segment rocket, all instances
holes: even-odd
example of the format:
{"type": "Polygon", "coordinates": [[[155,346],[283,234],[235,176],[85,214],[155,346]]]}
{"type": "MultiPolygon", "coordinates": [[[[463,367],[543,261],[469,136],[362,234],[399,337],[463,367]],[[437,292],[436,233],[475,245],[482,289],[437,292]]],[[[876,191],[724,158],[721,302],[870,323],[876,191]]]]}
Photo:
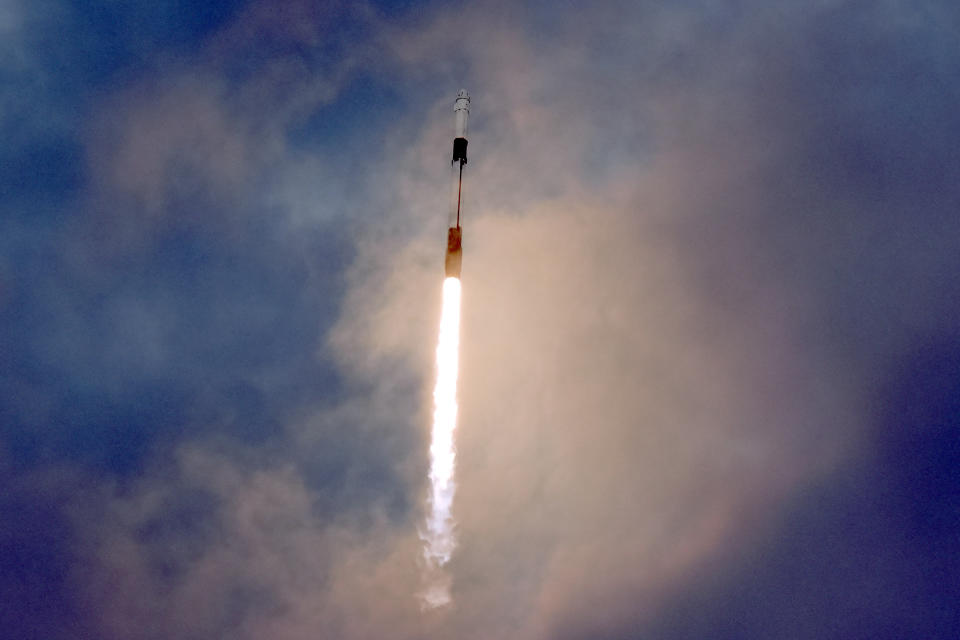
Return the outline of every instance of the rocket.
{"type": "Polygon", "coordinates": [[[462,258],[462,233],[461,222],[463,167],[467,162],[467,123],[469,114],[470,98],[466,90],[461,89],[457,94],[454,104],[455,126],[451,167],[452,184],[448,227],[447,246],[445,258],[445,269],[446,277],[460,278],[462,258]]]}

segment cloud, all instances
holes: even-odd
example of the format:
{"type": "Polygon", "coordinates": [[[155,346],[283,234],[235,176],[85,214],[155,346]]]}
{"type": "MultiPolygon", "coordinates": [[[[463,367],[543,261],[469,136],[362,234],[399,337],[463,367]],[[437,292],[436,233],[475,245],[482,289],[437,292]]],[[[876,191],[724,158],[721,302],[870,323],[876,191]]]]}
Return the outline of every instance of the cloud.
{"type": "MultiPolygon", "coordinates": [[[[865,538],[883,554],[911,547],[893,542],[914,475],[889,485],[898,498],[877,504],[861,498],[877,474],[869,447],[898,428],[871,412],[889,377],[915,378],[903,364],[934,335],[954,335],[957,317],[956,134],[950,9],[844,3],[630,7],[612,3],[570,13],[497,3],[433,9],[394,25],[369,8],[351,10],[293,2],[276,9],[250,6],[186,51],[94,98],[83,136],[89,172],[74,215],[44,238],[44,249],[19,283],[24,319],[5,317],[27,339],[5,366],[6,466],[40,510],[19,522],[54,521],[70,533],[50,583],[72,612],[70,620],[105,637],[559,638],[664,636],[716,625],[736,630],[738,611],[757,611],[747,628],[817,635],[818,626],[792,626],[798,601],[824,606],[814,592],[842,593],[856,583],[823,560],[811,563],[817,584],[802,586],[781,565],[794,551],[815,560],[808,546],[849,506],[882,531],[838,533],[826,558],[863,560],[889,586],[911,581],[906,567],[856,549],[865,538]],[[426,445],[445,213],[452,95],[462,84],[474,95],[466,202],[457,517],[460,544],[451,566],[454,607],[425,617],[419,610],[418,526],[426,493],[426,445]],[[746,586],[755,574],[771,593],[797,593],[797,599],[757,595],[746,586]],[[35,436],[31,420],[51,427],[35,436]]],[[[933,541],[918,556],[932,567],[941,544],[921,509],[916,526],[933,541]]],[[[37,558],[28,541],[11,534],[11,549],[37,558]]],[[[943,603],[918,599],[921,613],[943,603]]]]}
{"type": "Polygon", "coordinates": [[[78,508],[73,512],[84,543],[76,577],[83,582],[84,610],[96,612],[96,623],[104,637],[147,638],[231,633],[238,637],[306,637],[320,631],[357,638],[370,631],[385,632],[383,604],[393,600],[392,614],[410,617],[417,611],[412,601],[393,591],[407,582],[415,570],[410,542],[382,516],[359,527],[348,512],[324,518],[314,510],[315,498],[291,464],[244,466],[238,459],[204,446],[188,446],[179,451],[174,462],[125,487],[109,488],[93,502],[99,507],[95,519],[78,508]]]}
{"type": "MultiPolygon", "coordinates": [[[[955,194],[900,180],[911,171],[894,149],[936,149],[880,133],[902,121],[897,102],[911,84],[863,57],[871,46],[891,57],[903,51],[905,69],[943,80],[927,56],[940,56],[937,40],[925,51],[905,49],[885,18],[905,16],[895,5],[865,13],[843,3],[827,3],[805,16],[782,5],[742,19],[671,10],[584,17],[547,43],[507,16],[449,13],[399,46],[403,61],[421,65],[452,49],[475,82],[466,222],[459,485],[456,507],[462,544],[453,565],[457,633],[519,637],[593,637],[655,622],[665,603],[734,552],[765,539],[781,515],[776,506],[847,459],[857,459],[873,418],[863,407],[873,393],[873,371],[890,365],[892,353],[942,329],[958,309],[920,285],[926,275],[953,291],[955,256],[947,250],[921,251],[957,234],[942,214],[955,194]],[[633,44],[618,56],[599,46],[598,36],[633,44]],[[614,122],[635,148],[599,135],[614,122]],[[902,198],[915,198],[919,227],[907,220],[902,198]],[[604,73],[611,58],[633,74],[604,73]],[[730,18],[729,31],[710,18],[730,18]],[[848,39],[851,24],[867,27],[848,39]]],[[[384,355],[413,347],[409,357],[429,376],[414,287],[433,266],[411,258],[432,240],[418,240],[361,285],[345,326],[384,355]]],[[[943,99],[930,96],[912,106],[925,136],[938,126],[943,99]]],[[[413,174],[400,193],[429,192],[425,181],[413,174]]],[[[362,248],[357,262],[383,260],[377,244],[362,248]]],[[[437,206],[425,197],[410,204],[415,219],[437,206]]],[[[911,15],[908,30],[938,28],[911,15]]],[[[944,148],[940,160],[953,167],[953,152],[944,148]]]]}

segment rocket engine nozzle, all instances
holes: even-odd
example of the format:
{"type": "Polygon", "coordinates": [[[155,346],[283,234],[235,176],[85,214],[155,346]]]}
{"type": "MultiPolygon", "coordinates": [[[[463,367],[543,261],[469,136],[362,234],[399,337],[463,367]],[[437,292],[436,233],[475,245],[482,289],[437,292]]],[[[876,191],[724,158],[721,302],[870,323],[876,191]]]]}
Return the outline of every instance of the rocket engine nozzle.
{"type": "Polygon", "coordinates": [[[462,254],[462,228],[458,227],[453,227],[448,230],[448,235],[447,248],[445,258],[445,273],[446,277],[453,277],[459,279],[461,274],[462,254]]]}

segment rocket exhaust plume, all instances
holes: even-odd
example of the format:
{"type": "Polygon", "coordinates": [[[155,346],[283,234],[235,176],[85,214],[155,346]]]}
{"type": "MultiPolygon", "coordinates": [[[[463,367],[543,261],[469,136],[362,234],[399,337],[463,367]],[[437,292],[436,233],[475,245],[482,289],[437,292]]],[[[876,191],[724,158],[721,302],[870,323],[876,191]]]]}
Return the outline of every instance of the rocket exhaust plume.
{"type": "Polygon", "coordinates": [[[436,356],[437,379],[433,394],[434,407],[430,451],[430,490],[426,525],[420,536],[424,542],[425,576],[426,587],[421,595],[424,608],[436,608],[450,603],[450,580],[443,570],[451,557],[456,544],[451,509],[455,491],[455,448],[454,437],[457,415],[457,389],[461,288],[460,275],[462,256],[460,216],[461,218],[463,167],[466,163],[466,130],[470,99],[465,90],[460,90],[455,101],[455,134],[452,163],[453,179],[445,268],[446,277],[443,284],[442,308],[436,356]]]}
{"type": "Polygon", "coordinates": [[[437,380],[433,395],[434,405],[430,452],[431,466],[429,476],[431,486],[426,530],[423,536],[425,544],[424,553],[428,571],[427,579],[428,585],[424,595],[424,604],[430,608],[449,603],[450,599],[447,582],[440,572],[451,556],[455,545],[451,508],[455,490],[454,479],[455,456],[454,437],[457,414],[456,389],[458,373],[458,359],[461,285],[458,278],[449,277],[444,280],[441,320],[436,356],[437,380]]]}

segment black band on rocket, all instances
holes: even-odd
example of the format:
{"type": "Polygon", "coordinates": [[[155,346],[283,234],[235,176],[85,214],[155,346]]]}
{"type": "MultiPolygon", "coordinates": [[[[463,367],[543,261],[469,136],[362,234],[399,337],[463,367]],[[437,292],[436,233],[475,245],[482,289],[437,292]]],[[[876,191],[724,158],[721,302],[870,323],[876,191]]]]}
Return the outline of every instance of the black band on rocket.
{"type": "Polygon", "coordinates": [[[459,137],[454,139],[453,148],[453,156],[452,161],[455,162],[459,160],[463,164],[467,164],[467,146],[468,142],[466,138],[459,137]]]}

